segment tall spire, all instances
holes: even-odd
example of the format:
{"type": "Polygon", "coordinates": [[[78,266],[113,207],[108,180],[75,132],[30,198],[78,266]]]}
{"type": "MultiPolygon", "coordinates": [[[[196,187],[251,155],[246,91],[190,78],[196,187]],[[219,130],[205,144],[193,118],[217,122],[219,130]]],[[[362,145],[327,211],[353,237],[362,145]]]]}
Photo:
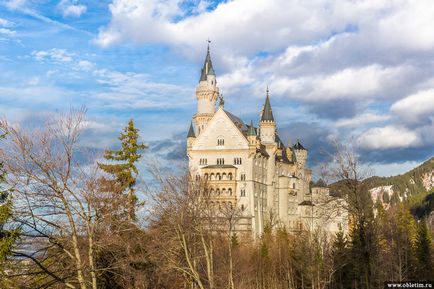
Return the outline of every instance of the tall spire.
{"type": "Polygon", "coordinates": [[[215,72],[213,68],[210,53],[210,49],[209,45],[211,41],[209,40],[207,40],[208,44],[207,49],[207,54],[204,63],[203,67],[201,70],[201,74],[200,81],[206,81],[207,79],[207,75],[215,75],[215,72]]]}
{"type": "Polygon", "coordinates": [[[262,114],[261,119],[261,121],[270,121],[274,122],[274,119],[270,102],[269,97],[269,90],[267,85],[266,96],[266,98],[262,114]]]}

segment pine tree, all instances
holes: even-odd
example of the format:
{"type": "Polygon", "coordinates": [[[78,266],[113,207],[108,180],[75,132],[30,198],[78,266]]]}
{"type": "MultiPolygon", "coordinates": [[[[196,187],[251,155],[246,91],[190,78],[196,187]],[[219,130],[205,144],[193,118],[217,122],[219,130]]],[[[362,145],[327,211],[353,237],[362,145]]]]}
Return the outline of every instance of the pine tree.
{"type": "Polygon", "coordinates": [[[332,248],[333,264],[334,271],[333,276],[333,282],[330,288],[346,288],[350,287],[351,283],[351,264],[349,256],[350,251],[348,245],[348,241],[344,234],[342,230],[336,233],[332,248]]]}
{"type": "MultiPolygon", "coordinates": [[[[6,230],[5,226],[11,218],[12,212],[12,203],[8,195],[8,191],[3,189],[1,185],[4,182],[6,173],[5,173],[2,162],[0,164],[0,262],[3,262],[9,255],[10,257],[12,247],[19,236],[19,229],[12,229],[6,230]]],[[[4,137],[4,135],[0,135],[0,139],[4,137]]]]}
{"type": "Polygon", "coordinates": [[[417,232],[415,245],[417,261],[418,265],[417,272],[419,280],[433,280],[434,276],[432,257],[432,243],[429,231],[428,230],[427,225],[425,220],[421,220],[418,225],[418,229],[417,232]]]}
{"type": "Polygon", "coordinates": [[[143,156],[139,152],[147,148],[147,146],[139,142],[139,131],[136,127],[135,129],[133,120],[131,119],[120,135],[119,139],[121,142],[121,148],[118,150],[108,150],[105,152],[104,159],[113,163],[98,164],[101,169],[113,177],[111,181],[112,189],[113,190],[119,193],[126,194],[128,199],[128,218],[131,220],[135,220],[135,210],[137,199],[134,188],[136,184],[138,172],[136,165],[137,161],[143,156]]]}

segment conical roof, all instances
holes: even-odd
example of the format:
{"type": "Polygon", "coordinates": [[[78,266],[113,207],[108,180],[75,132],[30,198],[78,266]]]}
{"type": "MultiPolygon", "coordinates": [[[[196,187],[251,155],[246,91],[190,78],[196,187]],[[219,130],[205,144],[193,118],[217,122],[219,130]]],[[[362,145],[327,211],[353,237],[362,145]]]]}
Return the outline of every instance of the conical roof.
{"type": "Polygon", "coordinates": [[[308,150],[302,146],[299,140],[296,141],[298,142],[294,145],[294,149],[299,150],[308,150]]]}
{"type": "Polygon", "coordinates": [[[187,138],[192,137],[196,138],[194,137],[196,137],[195,134],[193,127],[192,122],[191,122],[187,137],[187,138]]]}
{"type": "Polygon", "coordinates": [[[264,106],[263,111],[261,118],[261,121],[273,121],[274,123],[274,119],[270,102],[268,92],[268,88],[267,90],[267,94],[264,106]]]}
{"type": "Polygon", "coordinates": [[[215,75],[215,72],[213,68],[210,53],[209,47],[208,45],[207,54],[204,63],[203,67],[201,70],[201,74],[200,81],[206,81],[207,79],[207,75],[215,75]]]}
{"type": "Polygon", "coordinates": [[[256,136],[256,134],[255,129],[253,125],[253,121],[251,120],[250,126],[249,126],[247,135],[250,136],[256,136]]]}

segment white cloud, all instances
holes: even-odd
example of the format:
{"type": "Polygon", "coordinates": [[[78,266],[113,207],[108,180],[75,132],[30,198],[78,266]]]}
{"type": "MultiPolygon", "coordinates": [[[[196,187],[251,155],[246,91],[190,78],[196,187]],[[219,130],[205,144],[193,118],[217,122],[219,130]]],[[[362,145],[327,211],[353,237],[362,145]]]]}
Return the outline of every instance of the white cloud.
{"type": "Polygon", "coordinates": [[[292,98],[308,102],[317,101],[321,102],[346,98],[346,99],[363,100],[374,97],[381,93],[394,84],[397,78],[407,71],[402,67],[384,67],[378,64],[372,64],[364,67],[350,67],[328,74],[320,74],[290,78],[282,76],[278,77],[270,81],[271,86],[276,93],[281,94],[287,94],[292,98]]]}
{"type": "MultiPolygon", "coordinates": [[[[182,0],[166,1],[114,0],[110,6],[112,17],[111,23],[105,28],[101,30],[97,42],[104,47],[125,40],[131,40],[141,42],[165,42],[186,45],[190,47],[203,42],[208,37],[212,37],[219,44],[230,43],[231,48],[236,50],[253,51],[263,48],[270,49],[280,48],[285,42],[297,40],[307,40],[313,37],[327,36],[329,29],[340,31],[344,29],[349,15],[337,15],[335,5],[327,5],[329,9],[323,9],[324,1],[297,2],[284,0],[270,1],[261,0],[257,1],[245,0],[231,1],[220,3],[215,10],[210,12],[206,11],[198,15],[188,16],[177,22],[172,21],[174,16],[185,16],[183,11],[179,7],[182,0]],[[334,14],[331,18],[329,14],[334,14]]],[[[344,1],[336,1],[338,5],[344,1]]]]}
{"type": "Polygon", "coordinates": [[[73,59],[74,54],[72,53],[65,51],[67,50],[54,48],[49,50],[43,51],[33,51],[32,54],[38,61],[50,60],[58,63],[71,62],[73,59]]]}
{"type": "Polygon", "coordinates": [[[3,34],[9,36],[15,35],[16,33],[15,31],[5,28],[0,28],[0,34],[3,34]]]}
{"type": "Polygon", "coordinates": [[[423,121],[430,118],[434,118],[434,87],[433,89],[423,90],[402,99],[394,103],[391,107],[391,111],[397,115],[406,122],[413,124],[423,121]]]}
{"type": "Polygon", "coordinates": [[[187,88],[177,85],[170,84],[151,81],[148,75],[144,74],[128,72],[124,73],[102,69],[94,71],[94,75],[99,83],[106,87],[105,92],[97,93],[94,98],[105,106],[120,109],[136,109],[157,108],[166,109],[193,105],[193,97],[188,97],[193,95],[193,88],[187,88]]]}
{"type": "Polygon", "coordinates": [[[403,127],[391,126],[387,126],[380,128],[374,128],[370,129],[365,132],[358,138],[358,142],[361,147],[365,149],[381,149],[404,148],[413,147],[421,144],[421,139],[417,132],[408,129],[403,127]]]}
{"type": "Polygon", "coordinates": [[[61,0],[57,6],[58,8],[61,12],[64,17],[79,17],[84,13],[87,11],[87,6],[86,6],[82,4],[78,4],[78,0],[61,0]]]}
{"type": "Polygon", "coordinates": [[[27,0],[11,0],[6,2],[6,6],[11,9],[16,9],[24,6],[27,2],[27,0]]]}
{"type": "Polygon", "coordinates": [[[15,25],[16,24],[6,19],[0,18],[0,26],[5,27],[11,27],[15,25]]]}
{"type": "Polygon", "coordinates": [[[382,122],[390,119],[390,116],[385,114],[379,115],[381,114],[377,114],[370,112],[365,112],[367,113],[360,114],[353,118],[347,118],[336,121],[335,125],[338,127],[359,127],[366,124],[382,122]]]}
{"type": "Polygon", "coordinates": [[[77,65],[79,69],[86,71],[88,71],[92,70],[95,66],[92,62],[85,60],[80,60],[77,65]]]}

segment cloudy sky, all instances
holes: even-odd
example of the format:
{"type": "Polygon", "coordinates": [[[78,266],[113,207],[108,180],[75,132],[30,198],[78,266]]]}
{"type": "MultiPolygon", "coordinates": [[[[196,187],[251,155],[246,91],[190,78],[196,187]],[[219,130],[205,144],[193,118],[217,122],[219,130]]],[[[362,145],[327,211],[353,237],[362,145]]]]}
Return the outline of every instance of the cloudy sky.
{"type": "Polygon", "coordinates": [[[335,138],[356,143],[363,161],[372,165],[378,175],[389,175],[403,172],[434,155],[434,0],[237,0],[233,1],[169,0],[55,0],[0,0],[0,115],[13,121],[32,126],[38,126],[46,116],[54,112],[84,105],[88,111],[88,127],[82,141],[84,145],[103,149],[116,145],[116,136],[130,118],[134,119],[152,153],[170,162],[182,160],[186,132],[196,108],[195,89],[206,50],[206,39],[211,38],[211,51],[218,82],[225,99],[225,108],[249,122],[251,118],[257,124],[267,84],[270,88],[271,101],[282,139],[286,142],[299,139],[310,150],[312,167],[322,160],[322,152],[330,148],[329,141],[335,138]]]}

